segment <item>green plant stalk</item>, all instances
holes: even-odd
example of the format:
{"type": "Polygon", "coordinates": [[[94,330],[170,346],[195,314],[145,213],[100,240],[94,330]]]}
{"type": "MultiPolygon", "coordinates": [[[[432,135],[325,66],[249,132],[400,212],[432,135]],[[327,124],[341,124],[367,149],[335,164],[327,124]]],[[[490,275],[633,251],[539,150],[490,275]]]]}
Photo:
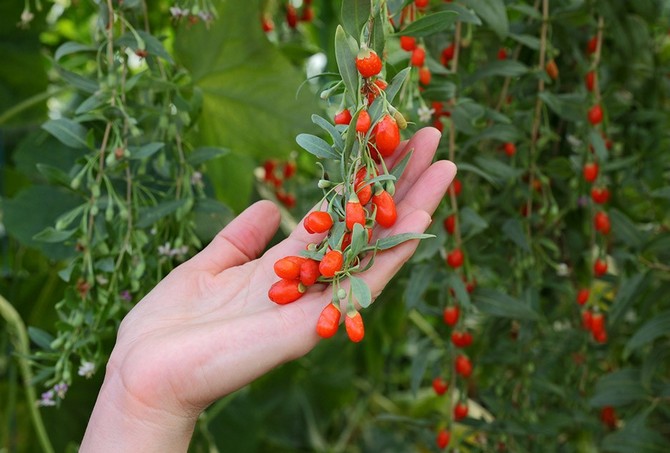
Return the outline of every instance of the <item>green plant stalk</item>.
{"type": "Polygon", "coordinates": [[[27,406],[32,419],[35,430],[43,451],[47,453],[53,453],[54,451],[47,433],[39,410],[36,404],[37,400],[34,387],[31,385],[32,375],[27,358],[29,354],[29,342],[26,327],[17,311],[14,308],[4,297],[0,295],[0,315],[7,322],[9,334],[13,334],[13,342],[17,352],[16,357],[22,377],[27,400],[27,406]]]}
{"type": "Polygon", "coordinates": [[[68,90],[71,87],[63,87],[56,90],[48,90],[34,95],[20,102],[0,115],[0,125],[7,123],[10,119],[28,109],[68,90]]]}

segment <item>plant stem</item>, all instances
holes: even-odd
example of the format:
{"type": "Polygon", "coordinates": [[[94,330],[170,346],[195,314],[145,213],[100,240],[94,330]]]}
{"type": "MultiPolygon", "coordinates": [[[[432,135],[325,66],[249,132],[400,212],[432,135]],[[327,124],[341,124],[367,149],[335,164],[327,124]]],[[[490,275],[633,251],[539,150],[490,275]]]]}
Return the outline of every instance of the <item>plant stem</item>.
{"type": "Polygon", "coordinates": [[[22,101],[4,112],[0,117],[0,125],[4,124],[10,120],[11,118],[36,105],[41,103],[54,96],[56,96],[71,88],[69,87],[64,87],[54,90],[48,90],[34,95],[22,101]]]}
{"type": "Polygon", "coordinates": [[[9,334],[13,334],[13,342],[17,352],[16,357],[22,377],[23,385],[27,400],[27,405],[38,439],[43,451],[47,453],[53,453],[54,451],[45,428],[39,409],[36,403],[37,400],[34,388],[31,383],[32,379],[32,375],[27,357],[29,356],[29,342],[26,327],[17,311],[14,308],[4,297],[0,295],[0,315],[7,322],[9,334]]]}

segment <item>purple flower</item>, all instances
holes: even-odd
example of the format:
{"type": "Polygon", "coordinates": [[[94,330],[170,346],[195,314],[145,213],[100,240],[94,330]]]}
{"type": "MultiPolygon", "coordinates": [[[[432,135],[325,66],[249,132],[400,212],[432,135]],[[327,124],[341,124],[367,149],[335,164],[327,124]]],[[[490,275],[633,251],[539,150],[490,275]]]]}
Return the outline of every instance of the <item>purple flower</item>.
{"type": "Polygon", "coordinates": [[[50,390],[41,394],[41,399],[37,401],[37,405],[41,407],[45,407],[54,406],[56,405],[56,403],[53,398],[54,398],[54,390],[50,390]]]}
{"type": "Polygon", "coordinates": [[[132,300],[132,298],[131,294],[129,290],[125,290],[120,293],[120,298],[125,301],[129,301],[128,302],[132,300]]]}
{"type": "Polygon", "coordinates": [[[60,399],[63,399],[69,387],[66,383],[61,383],[57,384],[53,387],[53,391],[55,391],[57,395],[60,399]]]}

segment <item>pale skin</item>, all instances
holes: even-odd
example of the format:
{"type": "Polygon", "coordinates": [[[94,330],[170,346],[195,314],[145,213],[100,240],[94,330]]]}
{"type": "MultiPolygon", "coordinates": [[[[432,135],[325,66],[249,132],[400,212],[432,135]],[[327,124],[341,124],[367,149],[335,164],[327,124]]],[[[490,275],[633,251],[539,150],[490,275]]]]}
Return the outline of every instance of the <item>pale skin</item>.
{"type": "MultiPolygon", "coordinates": [[[[320,235],[308,234],[300,224],[287,238],[260,256],[277,229],[280,221],[279,210],[272,202],[262,201],[252,205],[222,230],[204,250],[174,270],[135,306],[122,322],[98,397],[79,452],[97,452],[139,451],[146,452],[186,452],[198,415],[212,402],[242,387],[279,365],[307,354],[321,341],[315,330],[320,311],[331,301],[332,289],[320,283],[310,288],[302,298],[291,304],[280,306],[268,300],[267,290],[278,279],[273,272],[273,262],[287,255],[298,255],[307,243],[320,241],[320,235]]],[[[423,233],[429,225],[433,214],[456,173],[455,165],[446,161],[431,163],[440,138],[438,130],[425,127],[407,142],[403,142],[387,163],[390,168],[412,148],[414,153],[397,187],[395,197],[399,220],[389,229],[374,232],[377,238],[406,232],[423,233]]],[[[416,249],[419,241],[413,240],[377,255],[373,267],[359,276],[365,279],[375,298],[416,249]]]]}

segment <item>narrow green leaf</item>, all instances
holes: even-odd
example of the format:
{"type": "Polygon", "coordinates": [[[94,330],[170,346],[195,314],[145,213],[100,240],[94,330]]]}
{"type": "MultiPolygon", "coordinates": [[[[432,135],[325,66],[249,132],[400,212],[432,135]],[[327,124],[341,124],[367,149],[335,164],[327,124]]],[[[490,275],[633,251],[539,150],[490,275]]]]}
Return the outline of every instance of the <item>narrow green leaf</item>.
{"type": "Polygon", "coordinates": [[[608,159],[608,152],[604,141],[600,133],[596,130],[592,129],[589,134],[589,142],[595,151],[598,160],[602,163],[606,162],[608,159]]]}
{"type": "Polygon", "coordinates": [[[159,220],[173,213],[186,204],[187,199],[181,199],[179,200],[173,200],[164,202],[152,207],[141,210],[139,214],[139,218],[136,224],[136,227],[141,228],[149,227],[159,220]]]}
{"type": "Polygon", "coordinates": [[[365,229],[360,223],[355,223],[352,231],[351,242],[351,251],[352,257],[357,256],[364,248],[368,242],[368,234],[365,229]]]}
{"type": "Polygon", "coordinates": [[[161,142],[151,142],[140,147],[134,146],[130,146],[129,149],[130,155],[129,159],[142,159],[147,158],[151,156],[163,148],[165,144],[161,142]]]}
{"type": "Polygon", "coordinates": [[[610,323],[616,324],[621,317],[627,312],[632,304],[639,298],[639,294],[644,290],[646,273],[639,273],[622,281],[612,305],[608,318],[610,323]]]}
{"type": "Polygon", "coordinates": [[[174,61],[163,45],[161,41],[154,36],[141,30],[137,30],[134,32],[127,32],[116,40],[115,41],[115,45],[128,47],[133,50],[137,50],[141,48],[147,51],[149,55],[162,58],[170,64],[174,64],[174,61]],[[142,42],[138,42],[138,35],[142,42]],[[133,34],[137,32],[137,36],[133,34]]]}
{"type": "Polygon", "coordinates": [[[540,46],[540,39],[535,36],[531,35],[523,34],[518,34],[510,33],[509,37],[523,45],[533,50],[539,50],[540,46]]]}
{"type": "Polygon", "coordinates": [[[392,102],[395,97],[400,90],[408,75],[410,71],[410,68],[404,68],[395,75],[391,82],[388,86],[384,91],[388,102],[392,102]]]}
{"type": "Polygon", "coordinates": [[[655,190],[650,193],[651,196],[657,198],[663,198],[670,199],[670,185],[669,187],[665,187],[661,188],[655,190]]]}
{"type": "Polygon", "coordinates": [[[468,236],[473,236],[482,232],[489,226],[488,222],[470,207],[466,206],[459,211],[462,232],[468,236]]]}
{"type": "Polygon", "coordinates": [[[524,304],[517,299],[496,290],[488,288],[481,288],[473,294],[474,304],[483,312],[494,316],[517,319],[536,320],[540,316],[528,306],[524,304]]]}
{"type": "Polygon", "coordinates": [[[638,369],[629,368],[625,368],[603,375],[596,384],[594,396],[590,399],[589,404],[592,407],[600,407],[609,405],[614,406],[620,406],[644,399],[646,395],[645,391],[640,383],[640,373],[638,369]]]}
{"type": "Polygon", "coordinates": [[[529,71],[528,67],[519,61],[508,59],[509,60],[497,61],[492,61],[484,65],[476,71],[467,80],[467,84],[472,84],[482,79],[493,76],[510,77],[518,77],[525,74],[529,71]]]}
{"type": "Polygon", "coordinates": [[[360,38],[363,27],[369,19],[371,14],[371,0],[343,0],[341,8],[342,24],[346,32],[357,40],[360,38]]]}
{"type": "Polygon", "coordinates": [[[624,356],[628,356],[632,352],[662,336],[670,335],[670,311],[665,311],[655,316],[640,327],[625,345],[624,356]]]}
{"type": "Polygon", "coordinates": [[[519,219],[514,218],[510,218],[505,221],[502,226],[502,230],[505,236],[513,242],[519,247],[525,251],[530,251],[530,249],[523,227],[519,219]]]}
{"type": "Polygon", "coordinates": [[[612,234],[623,243],[636,250],[640,249],[643,245],[645,241],[645,234],[637,228],[630,218],[621,211],[612,208],[609,212],[612,224],[612,234]]]}
{"type": "Polygon", "coordinates": [[[547,105],[552,111],[564,119],[571,121],[583,121],[585,118],[586,110],[585,106],[586,102],[583,95],[571,93],[568,94],[558,95],[546,91],[538,95],[547,105]]]}
{"type": "Polygon", "coordinates": [[[496,33],[501,40],[507,36],[509,31],[509,24],[505,4],[503,0],[464,0],[465,5],[473,9],[478,16],[496,33]]]}
{"type": "Polygon", "coordinates": [[[494,177],[499,181],[505,181],[518,178],[522,172],[519,168],[512,167],[498,159],[483,157],[477,157],[474,162],[480,166],[484,171],[494,177]]]}
{"type": "Polygon", "coordinates": [[[69,238],[77,231],[76,229],[66,230],[57,230],[52,227],[48,227],[32,237],[35,240],[50,243],[62,242],[69,238]]]}
{"type": "Polygon", "coordinates": [[[455,96],[456,90],[456,86],[454,83],[442,78],[434,77],[429,87],[423,91],[423,97],[428,100],[436,100],[442,102],[453,99],[455,96]]]}
{"type": "Polygon", "coordinates": [[[82,115],[86,113],[90,112],[94,110],[108,102],[108,98],[102,93],[96,92],[83,101],[77,108],[75,111],[75,115],[82,115]]]}
{"type": "Polygon", "coordinates": [[[378,239],[376,243],[377,250],[386,250],[394,247],[402,243],[410,240],[419,239],[426,239],[431,238],[436,236],[428,234],[412,233],[401,233],[403,234],[394,235],[389,237],[378,239]]]}
{"type": "Polygon", "coordinates": [[[476,174],[486,180],[493,185],[497,186],[497,182],[494,177],[478,167],[469,163],[459,163],[458,168],[459,172],[471,172],[476,174]]]}
{"type": "Polygon", "coordinates": [[[391,175],[394,176],[396,181],[398,181],[402,175],[412,156],[414,149],[412,148],[403,158],[400,162],[396,164],[390,172],[391,175]]]}
{"type": "Polygon", "coordinates": [[[194,150],[186,159],[191,165],[195,166],[211,160],[225,155],[231,151],[229,149],[216,147],[201,147],[194,150]]]}
{"type": "Polygon", "coordinates": [[[351,285],[351,289],[354,297],[361,307],[365,308],[369,307],[372,302],[371,292],[368,286],[365,281],[358,277],[350,276],[349,279],[351,285]]]}
{"type": "Polygon", "coordinates": [[[61,119],[49,120],[42,124],[42,128],[48,132],[65,145],[74,148],[83,148],[87,146],[86,137],[87,129],[78,123],[66,118],[59,118],[61,119]]]}
{"type": "Polygon", "coordinates": [[[38,171],[47,179],[47,181],[53,184],[59,184],[69,188],[70,182],[70,177],[64,171],[57,167],[51,165],[39,163],[36,166],[38,171]]]}
{"type": "Polygon", "coordinates": [[[51,344],[55,338],[49,333],[41,329],[29,325],[28,329],[28,335],[32,342],[38,346],[42,349],[48,351],[52,351],[51,344]]]}
{"type": "Polygon", "coordinates": [[[332,123],[319,115],[313,114],[311,118],[313,123],[320,127],[328,133],[332,137],[335,148],[338,152],[342,152],[344,148],[344,142],[341,135],[332,123]]]}
{"type": "Polygon", "coordinates": [[[345,222],[337,221],[331,228],[330,232],[328,236],[328,243],[331,249],[339,249],[343,237],[346,231],[346,226],[345,222]]]}
{"type": "Polygon", "coordinates": [[[372,27],[371,40],[371,48],[380,56],[384,54],[386,36],[384,31],[385,23],[385,19],[383,15],[383,8],[378,8],[374,16],[374,19],[372,27]]]}
{"type": "Polygon", "coordinates": [[[464,307],[469,307],[471,303],[469,294],[463,281],[457,273],[453,272],[449,272],[449,275],[447,281],[450,288],[454,291],[455,297],[459,304],[464,307]]]}
{"type": "Polygon", "coordinates": [[[92,94],[96,93],[99,88],[97,81],[93,80],[71,71],[65,69],[58,65],[55,65],[55,68],[60,76],[64,80],[71,85],[80,90],[87,93],[92,94]]]}
{"type": "Polygon", "coordinates": [[[298,135],[296,138],[296,142],[304,149],[319,158],[339,160],[339,156],[326,141],[316,136],[309,134],[303,134],[298,135]]]}
{"type": "Polygon", "coordinates": [[[71,54],[83,52],[94,52],[97,50],[95,47],[72,41],[68,41],[59,46],[54,55],[54,60],[57,62],[63,57],[71,54]]]}
{"type": "Polygon", "coordinates": [[[345,31],[342,27],[338,25],[335,35],[335,50],[336,60],[340,74],[347,90],[348,104],[354,104],[356,96],[358,92],[359,80],[358,72],[355,65],[356,53],[353,48],[345,31]]]}
{"type": "Polygon", "coordinates": [[[404,297],[407,309],[415,308],[421,301],[424,295],[431,283],[437,269],[434,265],[426,263],[418,264],[413,267],[404,292],[404,297]]]}
{"type": "Polygon", "coordinates": [[[396,35],[403,36],[408,36],[421,37],[430,35],[442,31],[446,30],[454,24],[458,18],[458,14],[453,11],[442,11],[424,16],[416,20],[403,29],[396,33],[396,35]]]}
{"type": "Polygon", "coordinates": [[[441,6],[441,11],[449,11],[457,14],[457,21],[477,25],[482,25],[481,19],[475,14],[471,11],[464,7],[458,4],[452,3],[441,6]]]}

